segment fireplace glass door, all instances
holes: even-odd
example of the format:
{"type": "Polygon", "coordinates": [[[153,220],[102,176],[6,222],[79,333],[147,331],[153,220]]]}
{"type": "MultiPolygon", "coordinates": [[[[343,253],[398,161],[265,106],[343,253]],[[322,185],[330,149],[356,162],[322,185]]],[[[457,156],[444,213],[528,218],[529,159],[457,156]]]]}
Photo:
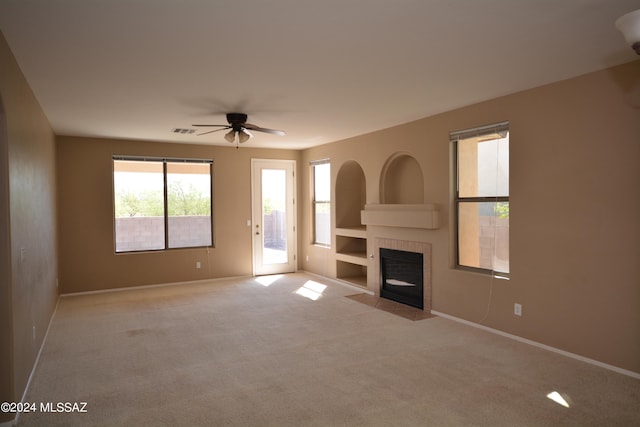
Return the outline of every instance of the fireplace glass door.
{"type": "Polygon", "coordinates": [[[423,297],[423,254],[419,253],[403,251],[391,249],[380,248],[381,284],[381,288],[380,293],[381,297],[422,309],[424,308],[423,297]]]}

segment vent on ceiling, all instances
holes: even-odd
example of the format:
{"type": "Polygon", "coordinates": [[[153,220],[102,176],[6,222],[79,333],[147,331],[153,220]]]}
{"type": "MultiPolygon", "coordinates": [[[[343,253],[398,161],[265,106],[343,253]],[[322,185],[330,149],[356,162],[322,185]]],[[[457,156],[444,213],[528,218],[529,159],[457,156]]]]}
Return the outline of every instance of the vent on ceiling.
{"type": "Polygon", "coordinates": [[[196,130],[194,129],[176,128],[172,129],[173,134],[174,133],[183,134],[191,134],[195,133],[196,130]]]}

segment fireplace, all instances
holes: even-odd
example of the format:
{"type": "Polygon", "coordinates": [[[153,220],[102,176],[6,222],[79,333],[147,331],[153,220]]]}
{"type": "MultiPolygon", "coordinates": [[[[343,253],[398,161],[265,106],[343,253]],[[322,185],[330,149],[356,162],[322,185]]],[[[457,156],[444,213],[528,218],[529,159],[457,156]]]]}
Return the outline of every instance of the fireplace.
{"type": "Polygon", "coordinates": [[[380,266],[380,296],[392,300],[415,307],[422,309],[424,308],[424,300],[423,253],[412,252],[401,250],[386,248],[380,248],[379,252],[380,266]]]}
{"type": "Polygon", "coordinates": [[[439,213],[435,204],[366,204],[364,209],[361,213],[361,223],[366,226],[367,240],[371,242],[369,258],[374,261],[368,275],[368,289],[378,296],[393,299],[399,294],[402,299],[402,303],[418,307],[427,313],[431,311],[432,305],[432,246],[430,242],[434,237],[433,231],[439,228],[439,213]],[[383,280],[383,268],[388,270],[388,266],[383,267],[383,254],[380,249],[389,249],[402,252],[417,253],[421,260],[410,266],[418,270],[416,274],[421,274],[419,279],[399,277],[388,277],[383,280]],[[411,283],[417,286],[399,286],[407,284],[401,282],[411,283]]]}

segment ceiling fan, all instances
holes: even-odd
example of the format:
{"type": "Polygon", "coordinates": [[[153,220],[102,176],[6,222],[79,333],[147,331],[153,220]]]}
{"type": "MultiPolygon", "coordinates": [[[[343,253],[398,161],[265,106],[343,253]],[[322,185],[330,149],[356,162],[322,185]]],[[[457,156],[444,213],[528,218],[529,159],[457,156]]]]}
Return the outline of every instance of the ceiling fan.
{"type": "Polygon", "coordinates": [[[224,137],[228,142],[233,143],[237,134],[239,143],[243,143],[253,137],[252,133],[249,131],[255,131],[268,133],[277,135],[284,136],[285,132],[281,130],[263,128],[253,124],[247,123],[247,114],[239,113],[230,113],[226,114],[228,125],[200,124],[191,125],[197,127],[216,127],[220,128],[198,134],[199,135],[204,135],[222,130],[231,129],[224,137]]]}

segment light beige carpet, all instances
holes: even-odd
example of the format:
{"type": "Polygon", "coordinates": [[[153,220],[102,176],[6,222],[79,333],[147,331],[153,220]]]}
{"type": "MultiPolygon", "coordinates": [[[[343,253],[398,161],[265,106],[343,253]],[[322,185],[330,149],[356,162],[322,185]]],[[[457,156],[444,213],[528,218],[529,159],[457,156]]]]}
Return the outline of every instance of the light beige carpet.
{"type": "Polygon", "coordinates": [[[440,317],[415,322],[346,297],[358,291],[311,275],[296,273],[268,282],[266,278],[227,279],[208,282],[86,295],[62,297],[26,398],[30,402],[87,402],[86,413],[27,413],[19,417],[20,426],[494,426],[567,426],[640,425],[640,381],[440,317]],[[546,397],[554,391],[568,399],[570,408],[563,407],[546,397]]]}

